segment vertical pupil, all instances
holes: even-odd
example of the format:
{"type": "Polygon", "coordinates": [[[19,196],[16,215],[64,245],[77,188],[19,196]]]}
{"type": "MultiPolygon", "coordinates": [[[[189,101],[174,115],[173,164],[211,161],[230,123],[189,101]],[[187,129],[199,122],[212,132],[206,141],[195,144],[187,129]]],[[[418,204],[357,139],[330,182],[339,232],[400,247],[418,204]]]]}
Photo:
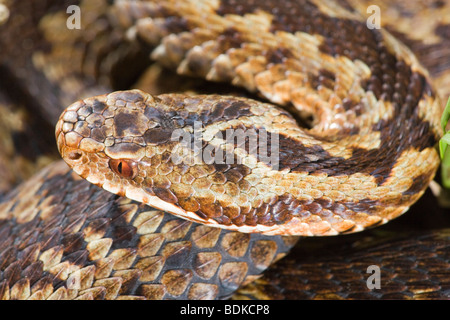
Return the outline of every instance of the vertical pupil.
{"type": "Polygon", "coordinates": [[[109,164],[110,169],[120,176],[128,179],[129,178],[133,179],[137,174],[138,170],[136,162],[132,161],[133,160],[114,159],[110,159],[109,164]]]}

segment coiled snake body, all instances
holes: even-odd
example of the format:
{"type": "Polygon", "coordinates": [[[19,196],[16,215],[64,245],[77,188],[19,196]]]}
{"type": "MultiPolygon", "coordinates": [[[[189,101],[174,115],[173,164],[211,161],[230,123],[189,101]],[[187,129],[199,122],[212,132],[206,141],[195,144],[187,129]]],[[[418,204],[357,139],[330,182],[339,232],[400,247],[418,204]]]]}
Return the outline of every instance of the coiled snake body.
{"type": "MultiPolygon", "coordinates": [[[[236,2],[231,0],[211,1],[118,2],[109,9],[108,19],[114,23],[113,31],[122,30],[123,41],[151,48],[151,57],[163,66],[176,69],[179,74],[205,78],[210,81],[230,83],[256,95],[251,98],[226,95],[148,94],[140,90],[118,91],[79,100],[63,111],[56,126],[57,146],[64,160],[80,176],[108,191],[174,214],[185,219],[168,218],[166,230],[161,223],[162,215],[127,200],[107,200],[120,202],[119,215],[87,202],[82,211],[66,209],[60,215],[54,212],[57,202],[67,198],[46,192],[43,183],[37,184],[31,197],[39,209],[25,214],[18,211],[23,197],[28,193],[19,189],[4,202],[2,218],[7,220],[4,238],[23,228],[23,224],[38,225],[45,231],[11,243],[36,243],[31,247],[8,249],[4,257],[0,297],[75,297],[114,298],[118,296],[212,298],[223,297],[240,284],[246,282],[289,249],[294,238],[270,237],[276,235],[306,236],[351,233],[384,223],[402,214],[421,197],[436,172],[439,162],[435,146],[442,133],[439,121],[442,105],[428,74],[408,48],[383,29],[369,29],[361,15],[342,4],[326,1],[236,2]],[[190,252],[195,271],[180,267],[179,252],[190,252]],[[28,260],[13,268],[10,260],[19,253],[28,260]],[[211,251],[219,242],[232,258],[211,251]],[[155,243],[175,241],[168,249],[154,248],[155,243]],[[20,278],[16,269],[39,275],[20,278]],[[175,132],[189,142],[185,145],[173,137],[175,132]],[[205,236],[214,239],[198,245],[205,236]],[[161,271],[165,261],[170,271],[161,271]],[[192,279],[200,279],[198,283],[189,284],[192,279]]],[[[62,77],[47,64],[65,54],[54,50],[34,55],[33,61],[49,79],[62,77]]],[[[59,165],[38,175],[38,180],[46,176],[77,181],[59,165]]],[[[75,71],[68,78],[74,82],[81,76],[75,71]]],[[[56,43],[66,44],[67,40],[54,37],[56,43]]],[[[95,89],[81,87],[82,95],[95,89]]],[[[94,71],[101,80],[101,67],[94,71]]]]}

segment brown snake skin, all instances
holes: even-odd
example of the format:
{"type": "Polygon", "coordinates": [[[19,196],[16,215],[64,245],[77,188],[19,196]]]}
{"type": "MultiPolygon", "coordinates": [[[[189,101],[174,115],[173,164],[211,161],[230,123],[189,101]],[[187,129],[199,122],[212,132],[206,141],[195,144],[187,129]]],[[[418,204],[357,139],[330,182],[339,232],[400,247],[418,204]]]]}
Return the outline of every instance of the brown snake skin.
{"type": "Polygon", "coordinates": [[[259,93],[271,101],[283,105],[290,103],[301,113],[313,113],[312,129],[301,129],[288,114],[269,105],[236,98],[211,96],[149,96],[138,91],[120,92],[81,101],[67,107],[56,127],[57,144],[63,159],[82,177],[110,191],[195,221],[239,231],[286,235],[334,235],[345,232],[355,232],[374,225],[382,224],[402,214],[419,198],[434,176],[439,160],[434,148],[440,136],[440,101],[431,87],[428,76],[409,51],[387,34],[374,29],[360,37],[360,44],[344,27],[357,29],[356,35],[369,29],[341,8],[322,4],[329,16],[324,16],[318,5],[293,2],[279,5],[287,10],[274,11],[271,5],[256,8],[254,3],[246,2],[237,7],[231,2],[200,4],[168,1],[159,4],[148,2],[135,4],[148,15],[134,22],[136,37],[153,36],[146,41],[156,47],[151,56],[164,65],[177,67],[178,73],[202,76],[209,80],[229,82],[259,93]],[[265,140],[272,157],[275,136],[279,136],[277,164],[260,154],[251,154],[252,144],[225,140],[225,131],[232,129],[245,134],[253,130],[255,139],[265,140]],[[180,147],[171,136],[176,129],[188,134],[189,145],[180,165],[172,156],[180,147]],[[194,150],[196,141],[195,121],[201,123],[200,160],[194,150]],[[125,174],[111,172],[115,165],[110,158],[129,169],[125,174]],[[334,22],[342,26],[342,33],[330,34],[331,26],[334,22]],[[212,164],[204,163],[207,152],[214,153],[212,164]],[[343,18],[333,22],[333,15],[343,18]]]}
{"type": "Polygon", "coordinates": [[[124,198],[119,198],[90,184],[71,173],[65,164],[61,161],[51,166],[47,167],[16,191],[11,193],[1,209],[2,215],[2,239],[9,239],[1,244],[2,280],[0,284],[0,298],[5,299],[78,299],[215,299],[227,297],[242,284],[251,281],[274,260],[279,259],[295,243],[295,239],[277,237],[269,239],[263,236],[229,232],[189,222],[124,198]],[[32,213],[22,208],[32,208],[32,213]]]}
{"type": "MultiPolygon", "coordinates": [[[[63,112],[56,128],[57,145],[64,159],[76,173],[107,190],[194,220],[188,221],[104,191],[76,177],[60,160],[4,196],[0,208],[0,299],[222,299],[230,296],[238,287],[249,283],[235,298],[448,298],[448,231],[416,235],[416,247],[399,239],[373,249],[372,261],[363,249],[336,263],[336,255],[317,259],[317,263],[283,259],[264,277],[252,284],[262,271],[290,251],[298,238],[262,235],[330,235],[350,233],[381,224],[399,216],[420,198],[436,172],[439,161],[434,147],[442,133],[439,122],[442,105],[439,96],[448,92],[441,86],[434,87],[431,78],[409,50],[384,30],[368,30],[360,13],[368,6],[362,2],[284,1],[276,6],[249,1],[242,4],[224,0],[215,2],[199,1],[196,6],[182,1],[150,2],[80,3],[83,12],[90,12],[80,31],[56,33],[66,26],[65,4],[18,5],[14,0],[5,2],[11,13],[0,33],[2,46],[15,37],[23,39],[22,50],[10,45],[0,56],[5,98],[0,101],[28,104],[39,116],[54,123],[65,106],[83,97],[63,112]],[[191,132],[195,121],[200,119],[207,137],[201,146],[215,145],[214,135],[229,128],[256,129],[257,134],[280,132],[279,170],[256,158],[256,165],[174,165],[168,157],[176,145],[169,142],[169,134],[178,128],[191,132]],[[151,62],[147,56],[158,62],[149,69],[170,68],[187,77],[180,81],[189,84],[192,76],[245,88],[250,94],[231,89],[232,95],[251,95],[251,99],[226,95],[160,95],[160,88],[139,87],[150,80],[134,81],[151,62]],[[403,285],[388,285],[381,291],[360,290],[368,264],[383,264],[385,274],[403,285]],[[431,265],[425,278],[420,270],[402,277],[396,265],[407,265],[414,255],[431,265]],[[40,27],[26,35],[17,32],[34,19],[13,19],[31,11],[40,27]],[[329,278],[349,290],[344,294],[331,285],[325,290],[320,284],[329,278]],[[127,88],[141,88],[155,95],[134,90],[86,98],[98,94],[127,88]],[[16,83],[23,100],[14,99],[7,81],[16,83]],[[283,110],[255,99],[275,103],[297,114],[293,117],[283,110]],[[401,247],[406,259],[390,254],[401,247]],[[318,285],[301,280],[319,278],[318,285]],[[359,287],[347,285],[347,281],[359,281],[359,287]],[[343,272],[350,264],[356,273],[343,272]],[[297,122],[306,123],[306,128],[299,128],[297,122]],[[328,271],[318,273],[318,265],[328,271]]],[[[448,82],[444,67],[419,50],[418,56],[439,85],[448,82]]],[[[414,49],[426,45],[409,36],[401,22],[397,28],[383,22],[384,26],[414,49]]],[[[214,84],[203,82],[204,93],[216,93],[214,84]]],[[[437,44],[430,42],[437,55],[446,56],[437,44]]],[[[447,36],[444,22],[434,29],[447,36]]],[[[389,7],[380,1],[382,11],[389,7]]],[[[202,92],[196,84],[192,91],[202,92]]]]}

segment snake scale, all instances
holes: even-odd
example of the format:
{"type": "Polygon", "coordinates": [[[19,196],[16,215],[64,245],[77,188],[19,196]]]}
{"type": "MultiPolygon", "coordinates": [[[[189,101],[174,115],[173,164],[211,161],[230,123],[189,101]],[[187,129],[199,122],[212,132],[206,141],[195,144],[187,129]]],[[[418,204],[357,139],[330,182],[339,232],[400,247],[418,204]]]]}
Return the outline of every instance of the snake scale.
{"type": "MultiPolygon", "coordinates": [[[[399,4],[392,13],[384,2],[378,2],[389,23],[396,15],[398,27],[368,28],[364,14],[367,3],[347,1],[202,1],[32,2],[4,1],[5,18],[0,30],[2,83],[1,103],[8,106],[3,113],[15,119],[22,119],[13,106],[26,106],[35,117],[32,126],[39,122],[56,123],[56,143],[64,161],[53,162],[27,180],[25,172],[16,176],[7,171],[0,210],[0,299],[223,299],[231,296],[238,288],[246,285],[235,298],[348,298],[371,297],[361,274],[369,263],[386,264],[385,272],[402,285],[388,285],[372,297],[431,298],[448,297],[448,231],[415,236],[416,246],[397,239],[374,249],[371,260],[361,252],[342,260],[340,269],[334,256],[319,261],[329,271],[321,274],[316,267],[287,258],[281,260],[302,236],[349,234],[383,224],[405,212],[422,196],[438,169],[439,159],[435,146],[441,135],[440,119],[446,87],[434,85],[449,83],[445,72],[448,62],[445,43],[449,37],[445,18],[433,27],[440,44],[430,44],[408,37],[407,21],[431,12],[412,13],[399,4]],[[357,275],[343,274],[360,284],[341,296],[331,284],[329,290],[301,278],[325,280],[331,272],[345,270],[350,264],[357,275]],[[421,279],[414,271],[406,281],[396,273],[396,263],[406,265],[411,255],[430,262],[430,270],[421,279]],[[75,4],[81,8],[82,29],[67,29],[67,6],[75,4]],[[187,145],[172,139],[175,131],[188,140],[187,145]],[[276,261],[275,267],[265,277],[253,282],[276,261]],[[252,141],[265,142],[268,150],[252,145],[252,141]],[[25,181],[9,192],[5,191],[18,180],[25,181]],[[239,132],[230,141],[225,138],[228,132],[239,132]],[[427,290],[416,283],[427,278],[427,290]],[[401,247],[403,258],[391,253],[401,247]],[[419,60],[404,43],[417,50],[419,60]]],[[[45,126],[37,128],[42,137],[23,130],[20,141],[49,160],[33,161],[40,167],[56,158],[53,150],[48,148],[45,126]]],[[[450,11],[446,2],[427,3],[428,10],[450,11]]],[[[4,163],[18,163],[11,151],[4,163]]]]}

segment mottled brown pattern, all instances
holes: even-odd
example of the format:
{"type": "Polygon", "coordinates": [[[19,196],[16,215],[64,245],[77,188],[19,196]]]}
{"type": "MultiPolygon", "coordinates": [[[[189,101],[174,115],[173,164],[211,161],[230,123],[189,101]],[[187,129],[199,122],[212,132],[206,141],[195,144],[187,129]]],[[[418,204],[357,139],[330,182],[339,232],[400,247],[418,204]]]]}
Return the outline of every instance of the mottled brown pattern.
{"type": "MultiPolygon", "coordinates": [[[[321,49],[325,52],[332,55],[345,55],[353,60],[357,57],[367,63],[373,75],[363,83],[363,87],[373,92],[377,98],[394,102],[394,114],[392,118],[397,121],[380,121],[374,128],[382,133],[381,140],[387,143],[380,146],[379,150],[372,150],[365,152],[355,151],[353,157],[339,167],[335,167],[331,170],[324,170],[329,174],[351,174],[356,172],[375,173],[379,176],[380,171],[385,170],[383,178],[377,180],[381,183],[389,176],[388,172],[393,168],[401,151],[411,147],[411,143],[417,144],[413,147],[434,146],[440,138],[435,136],[433,132],[423,129],[417,131],[430,132],[429,136],[422,139],[400,140],[398,145],[392,145],[390,137],[401,135],[405,132],[410,131],[418,126],[429,127],[414,111],[423,92],[429,95],[435,96],[428,81],[420,74],[412,73],[408,66],[385,47],[379,30],[366,28],[364,22],[329,17],[320,12],[313,4],[306,1],[281,3],[279,7],[272,4],[258,6],[255,2],[248,2],[239,5],[232,1],[222,1],[218,13],[222,15],[227,14],[237,14],[241,15],[261,10],[274,14],[271,31],[275,32],[281,30],[289,32],[301,31],[324,36],[326,40],[321,49]],[[374,154],[384,157],[378,160],[374,167],[365,167],[364,162],[370,163],[374,154]],[[389,150],[398,150],[394,155],[389,150]]],[[[316,88],[320,85],[333,89],[334,76],[325,70],[312,78],[312,87],[316,88]]],[[[268,59],[269,61],[280,62],[290,55],[289,51],[281,49],[277,51],[276,60],[268,59]]],[[[357,104],[348,99],[343,108],[356,110],[357,115],[361,114],[357,104]]],[[[445,38],[446,27],[439,25],[436,29],[437,34],[445,38]]],[[[338,161],[330,159],[330,166],[338,161]]],[[[291,150],[295,150],[291,144],[291,150]]]]}
{"type": "MultiPolygon", "coordinates": [[[[388,1],[379,0],[375,2],[380,8],[384,15],[384,19],[381,19],[382,26],[388,30],[410,48],[432,75],[436,89],[444,99],[449,95],[448,84],[448,71],[450,67],[448,61],[449,49],[449,37],[439,37],[445,34],[446,25],[450,23],[448,19],[450,9],[450,5],[448,1],[414,1],[406,3],[399,1],[392,2],[388,1]],[[416,30],[420,30],[419,34],[416,30]]],[[[363,13],[368,5],[375,4],[369,1],[351,2],[359,11],[363,13]]]]}
{"type": "MultiPolygon", "coordinates": [[[[314,4],[307,0],[297,1],[283,1],[275,3],[267,3],[263,4],[252,1],[247,1],[238,5],[235,0],[222,1],[217,12],[221,15],[228,14],[234,14],[243,15],[247,13],[253,13],[260,10],[273,14],[273,19],[270,32],[284,31],[292,33],[300,31],[312,34],[318,34],[324,37],[325,41],[321,46],[321,51],[334,56],[346,56],[352,60],[359,59],[365,62],[371,70],[372,75],[364,84],[365,88],[374,92],[377,98],[381,97],[387,101],[392,101],[394,92],[405,89],[393,88],[406,82],[410,75],[405,71],[404,66],[393,53],[388,50],[383,42],[381,33],[376,29],[370,29],[366,27],[365,21],[360,21],[331,17],[321,12],[314,4]]],[[[275,61],[281,61],[291,55],[288,50],[282,48],[277,51],[277,57],[275,61]]],[[[445,34],[444,26],[435,31],[439,34],[445,34]]],[[[273,58],[268,60],[273,63],[273,58]]]]}
{"type": "MultiPolygon", "coordinates": [[[[50,125],[45,124],[40,116],[36,114],[31,114],[26,107],[26,99],[20,90],[11,88],[8,91],[5,87],[0,93],[0,148],[1,152],[0,157],[0,195],[3,195],[13,187],[30,177],[38,167],[42,167],[57,158],[55,151],[52,147],[53,140],[52,136],[45,133],[47,129],[52,130],[50,125]],[[36,136],[36,130],[44,130],[42,135],[36,136]]],[[[0,70],[0,82],[6,81],[2,76],[4,73],[0,70]]]]}
{"type": "Polygon", "coordinates": [[[300,300],[403,300],[448,300],[450,287],[447,275],[449,266],[448,248],[450,243],[448,229],[439,233],[433,230],[418,233],[399,231],[385,234],[385,240],[380,243],[372,243],[370,247],[366,248],[377,234],[360,238],[357,242],[347,241],[337,241],[333,243],[325,241],[309,245],[313,248],[298,246],[292,251],[297,253],[277,264],[260,279],[242,289],[235,295],[236,299],[251,299],[300,300]],[[368,288],[367,283],[368,279],[374,272],[368,272],[368,266],[379,267],[381,277],[379,289],[368,288]],[[430,273],[424,270],[424,266],[431,266],[430,273]],[[409,241],[413,236],[417,240],[413,243],[409,241]]]}
{"type": "MultiPolygon", "coordinates": [[[[387,26],[388,30],[411,48],[428,70],[436,77],[442,74],[445,74],[448,69],[450,69],[450,65],[447,60],[448,50],[450,41],[448,37],[441,37],[441,41],[437,43],[428,44],[418,40],[412,39],[403,33],[396,30],[392,26],[387,26]]],[[[441,32],[445,32],[447,27],[443,26],[438,26],[435,30],[437,35],[442,36],[441,32]]]]}
{"type": "MultiPolygon", "coordinates": [[[[366,173],[374,177],[380,185],[388,178],[391,170],[396,163],[399,154],[411,146],[419,148],[426,146],[432,146],[437,143],[437,139],[432,132],[428,130],[430,124],[415,119],[410,115],[399,115],[399,120],[405,116],[418,123],[406,124],[405,130],[407,127],[411,132],[413,127],[419,132],[428,132],[429,134],[420,138],[412,136],[406,140],[395,141],[395,147],[389,138],[394,134],[389,130],[396,130],[393,128],[382,128],[391,125],[381,122],[376,125],[376,129],[382,131],[382,135],[384,143],[378,148],[369,150],[358,148],[352,149],[352,156],[347,159],[340,157],[333,157],[319,145],[315,145],[311,147],[306,147],[299,141],[285,134],[279,134],[279,145],[281,150],[279,160],[279,170],[289,169],[294,172],[307,172],[311,174],[316,174],[325,173],[329,176],[351,175],[359,172],[366,173]],[[394,153],[388,150],[398,150],[400,153],[394,153]],[[312,155],[314,155],[314,161],[310,160],[312,155]],[[372,161],[377,158],[376,162],[372,161]]],[[[248,137],[246,137],[244,145],[238,145],[236,140],[234,145],[250,153],[248,137]]],[[[245,131],[253,129],[257,134],[258,140],[260,129],[253,127],[243,129],[245,131]]],[[[272,132],[267,132],[267,139],[269,146],[272,139],[272,132]]],[[[269,148],[267,155],[270,157],[271,153],[269,148]]],[[[258,158],[259,161],[265,162],[265,159],[258,158]]],[[[225,137],[225,130],[220,134],[225,137]]],[[[402,122],[402,126],[405,126],[405,122],[402,122]]]]}
{"type": "Polygon", "coordinates": [[[271,262],[287,251],[293,243],[288,244],[280,237],[268,237],[229,232],[189,222],[108,193],[74,176],[62,162],[46,168],[25,185],[12,192],[0,208],[0,234],[4,240],[0,247],[0,299],[120,299],[124,298],[145,299],[215,299],[227,297],[246,279],[258,274],[271,262]],[[50,206],[34,213],[21,211],[21,207],[26,205],[25,194],[29,202],[38,199],[50,206]],[[263,257],[258,257],[262,244],[270,249],[270,255],[263,257]],[[28,188],[38,182],[38,187],[33,191],[28,188]],[[5,219],[13,214],[17,219],[5,219]],[[246,246],[242,245],[244,235],[246,246]],[[73,204],[67,208],[66,203],[73,204]]]}
{"type": "MultiPolygon", "coordinates": [[[[310,1],[272,3],[224,1],[198,19],[199,10],[187,11],[182,2],[175,9],[165,2],[144,1],[112,3],[101,1],[99,6],[81,3],[83,12],[92,10],[83,24],[83,32],[59,37],[50,30],[64,30],[66,15],[51,16],[37,28],[28,26],[57,9],[51,0],[32,6],[12,1],[13,13],[26,16],[32,11],[34,19],[11,19],[0,33],[23,46],[5,44],[0,59],[7,83],[21,88],[31,105],[54,120],[61,107],[78,98],[116,89],[129,88],[130,84],[148,63],[149,52],[156,47],[151,57],[183,74],[198,75],[214,81],[227,81],[263,95],[269,101],[286,104],[280,97],[303,87],[319,94],[302,96],[294,102],[296,108],[303,103],[314,105],[319,97],[339,110],[338,115],[349,115],[343,122],[335,121],[334,126],[345,126],[355,118],[362,119],[368,110],[368,103],[346,95],[340,72],[330,70],[330,65],[308,72],[303,82],[298,83],[298,50],[283,47],[283,32],[303,31],[319,43],[319,54],[339,65],[343,56],[353,63],[358,58],[368,66],[372,75],[358,82],[366,92],[373,92],[375,99],[385,102],[391,117],[374,116],[378,121],[365,126],[344,127],[333,137],[324,137],[315,132],[310,136],[325,143],[353,138],[357,141],[346,153],[304,142],[296,153],[282,153],[282,169],[310,174],[301,186],[307,189],[326,175],[330,183],[348,175],[352,183],[362,176],[367,187],[375,180],[374,190],[398,178],[401,192],[363,197],[350,201],[327,198],[327,183],[315,187],[314,200],[298,200],[290,193],[281,193],[279,184],[291,183],[276,175],[265,183],[278,189],[263,200],[236,206],[213,203],[205,195],[185,196],[190,192],[176,188],[183,180],[197,190],[212,189],[216,195],[225,193],[239,198],[242,203],[250,195],[252,170],[242,165],[202,165],[194,168],[170,163],[167,150],[158,150],[152,158],[147,191],[168,203],[178,204],[197,212],[203,218],[213,218],[220,223],[246,226],[280,224],[300,215],[306,224],[321,219],[332,224],[339,218],[359,219],[358,228],[369,218],[374,218],[380,206],[408,206],[415,201],[435,174],[431,171],[416,173],[406,154],[413,150],[428,151],[438,139],[436,111],[424,112],[424,107],[417,108],[419,101],[427,108],[430,102],[423,99],[436,96],[425,73],[420,67],[411,72],[408,57],[385,46],[383,32],[365,29],[363,20],[329,16],[310,1]],[[235,27],[215,16],[216,11],[224,17],[229,14],[256,14],[235,27]],[[380,147],[365,147],[358,134],[370,127],[369,134],[380,134],[380,147]],[[261,10],[271,15],[268,33],[260,28],[266,22],[261,10]],[[15,59],[4,59],[11,49],[17,53],[15,59]],[[392,137],[404,138],[403,142],[391,142],[392,137]],[[257,42],[251,32],[254,26],[257,30],[257,42]],[[369,162],[379,156],[380,165],[369,162]],[[19,27],[10,21],[26,22],[19,27]],[[329,98],[334,89],[338,98],[329,98]],[[408,163],[404,172],[399,163],[408,163]]],[[[89,187],[84,187],[73,194],[56,192],[74,186],[57,175],[37,191],[39,196],[24,200],[26,193],[10,194],[3,204],[0,218],[13,212],[16,220],[2,220],[0,225],[0,247],[0,296],[13,299],[74,298],[120,299],[167,298],[214,299],[248,281],[256,277],[248,273],[252,268],[262,270],[279,256],[279,245],[270,238],[244,234],[206,227],[188,221],[168,218],[160,210],[141,211],[141,206],[95,193],[91,212],[89,187]],[[66,289],[81,279],[82,290],[66,289]],[[117,204],[120,210],[115,213],[102,211],[117,204]],[[21,240],[13,242],[12,229],[21,240]],[[11,208],[8,200],[20,199],[11,208]],[[96,205],[99,200],[108,200],[103,206],[96,205]],[[74,208],[64,205],[76,201],[74,208]],[[50,271],[43,269],[54,262],[50,271]],[[189,260],[192,266],[181,265],[189,260]]],[[[99,143],[108,142],[110,155],[138,153],[138,145],[167,143],[171,130],[192,124],[196,119],[212,126],[222,121],[244,120],[254,115],[244,100],[207,106],[201,115],[150,111],[159,128],[132,127],[140,118],[135,114],[119,115],[114,121],[114,132],[122,141],[106,141],[111,134],[100,125],[109,117],[106,103],[95,99],[81,113],[70,142],[92,150],[99,148],[99,143]]],[[[440,22],[433,31],[442,41],[428,45],[420,43],[415,49],[425,47],[424,53],[416,52],[420,58],[434,52],[444,57],[447,25],[440,22]]],[[[416,295],[425,286],[412,274],[409,297],[433,298],[433,295],[416,295]]],[[[69,155],[70,160],[97,161],[96,155],[83,155],[73,149],[69,155]]],[[[337,270],[346,279],[361,281],[360,267],[354,275],[343,267],[337,270]]],[[[348,286],[355,294],[343,294],[338,297],[370,297],[370,292],[360,292],[353,284],[348,286]]],[[[404,18],[418,15],[410,8],[393,5],[404,18]]],[[[445,64],[432,61],[426,64],[436,74],[446,69],[445,64]]],[[[299,145],[295,138],[282,135],[283,145],[295,148],[299,145]]],[[[352,12],[357,11],[352,0],[340,0],[338,4],[352,12]]],[[[141,94],[126,92],[119,98],[140,102],[141,94]]],[[[409,288],[395,283],[387,287],[392,292],[409,288]]],[[[444,1],[426,3],[431,8],[445,8],[444,1]]],[[[435,280],[426,290],[447,290],[445,286],[437,286],[435,280]]],[[[343,223],[338,232],[360,229],[343,223]]],[[[284,284],[286,296],[293,297],[290,290],[296,285],[284,284]]],[[[327,108],[317,108],[319,121],[327,117],[322,112],[327,108]]],[[[368,225],[373,226],[383,222],[375,219],[368,225]]],[[[414,267],[409,261],[396,264],[414,267]]],[[[383,297],[406,297],[389,293],[383,297]]],[[[417,159],[423,163],[429,160],[424,156],[417,159]]],[[[193,97],[188,103],[201,103],[193,97]]],[[[300,39],[314,47],[306,37],[300,39]]],[[[203,142],[203,150],[212,144],[203,142]]],[[[116,194],[126,195],[125,188],[116,194]]],[[[293,244],[285,239],[285,246],[293,244]]]]}

